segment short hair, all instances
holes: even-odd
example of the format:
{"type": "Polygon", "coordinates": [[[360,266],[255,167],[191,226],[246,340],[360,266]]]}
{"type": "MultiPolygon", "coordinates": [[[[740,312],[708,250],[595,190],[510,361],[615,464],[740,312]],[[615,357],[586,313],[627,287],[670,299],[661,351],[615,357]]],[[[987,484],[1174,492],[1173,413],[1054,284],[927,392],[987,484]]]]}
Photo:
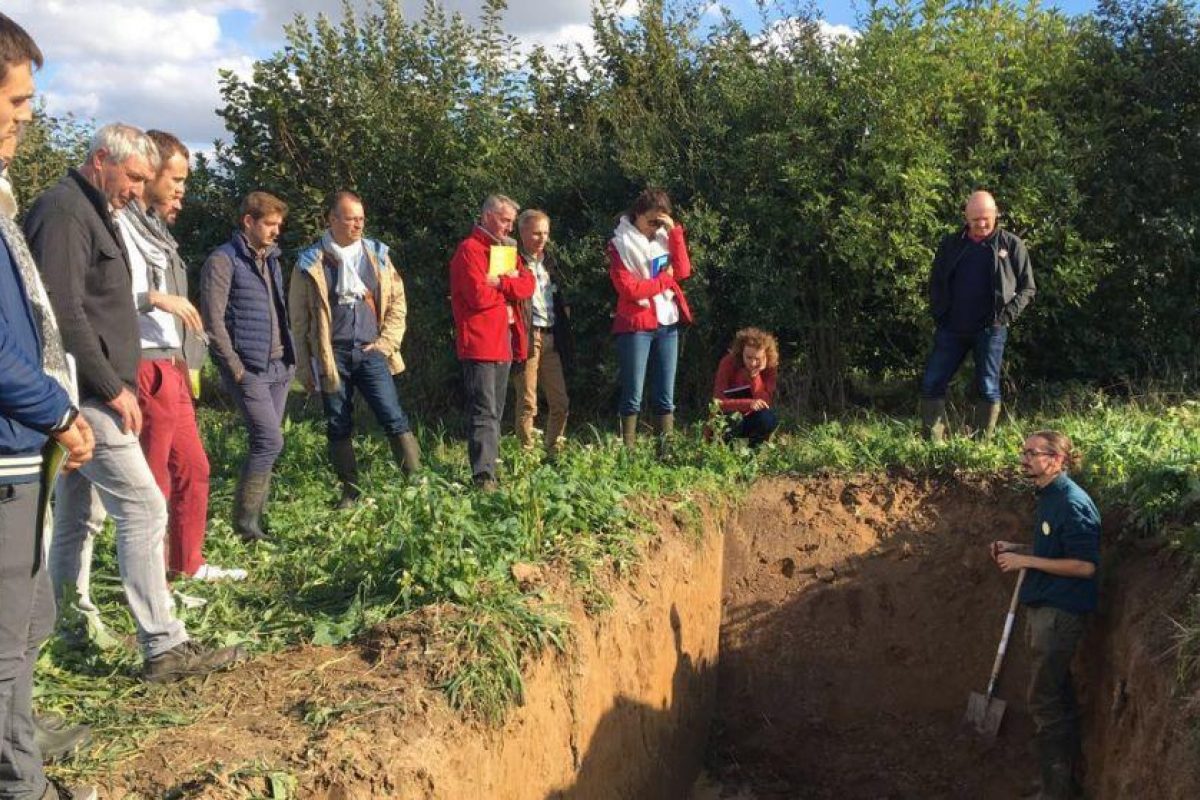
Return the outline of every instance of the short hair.
{"type": "Polygon", "coordinates": [[[756,327],[748,327],[737,331],[729,351],[740,359],[746,346],[764,349],[766,358],[766,367],[773,369],[777,367],[779,362],[779,356],[778,341],[774,335],[756,327]]]}
{"type": "Polygon", "coordinates": [[[364,205],[361,197],[356,193],[350,190],[342,190],[336,191],[329,195],[326,204],[326,216],[332,214],[338,207],[343,200],[349,200],[364,205]]]}
{"type": "Polygon", "coordinates": [[[43,54],[33,38],[18,24],[9,17],[0,12],[0,82],[5,81],[10,67],[30,63],[40,69],[44,62],[43,54]]]}
{"type": "Polygon", "coordinates": [[[537,209],[526,209],[520,213],[517,220],[518,230],[524,231],[529,224],[544,220],[549,222],[550,218],[545,212],[537,209]]]}
{"type": "Polygon", "coordinates": [[[1083,455],[1074,446],[1070,437],[1063,433],[1053,430],[1041,430],[1030,434],[1028,438],[1038,437],[1045,441],[1050,452],[1064,457],[1064,470],[1076,470],[1083,464],[1083,455]]]}
{"type": "Polygon", "coordinates": [[[152,170],[157,173],[162,163],[157,145],[141,129],[120,122],[102,126],[92,137],[87,155],[89,161],[102,149],[118,163],[123,163],[133,156],[144,157],[152,170]]]}
{"type": "Polygon", "coordinates": [[[648,212],[661,212],[669,215],[673,213],[671,200],[666,191],[660,188],[648,187],[637,196],[627,211],[627,216],[632,224],[639,216],[648,212]]]}
{"type": "Polygon", "coordinates": [[[153,141],[159,153],[162,165],[177,155],[182,156],[185,160],[190,161],[190,151],[179,138],[170,133],[156,129],[146,130],[146,136],[153,141]]]}
{"type": "Polygon", "coordinates": [[[276,213],[285,218],[288,212],[288,207],[286,203],[268,192],[258,190],[248,193],[241,203],[238,220],[239,224],[247,215],[257,221],[276,213]]]}
{"type": "Polygon", "coordinates": [[[489,212],[495,212],[504,207],[511,207],[514,212],[519,211],[520,207],[518,203],[509,197],[502,194],[492,194],[487,197],[484,202],[481,209],[481,216],[489,212]]]}

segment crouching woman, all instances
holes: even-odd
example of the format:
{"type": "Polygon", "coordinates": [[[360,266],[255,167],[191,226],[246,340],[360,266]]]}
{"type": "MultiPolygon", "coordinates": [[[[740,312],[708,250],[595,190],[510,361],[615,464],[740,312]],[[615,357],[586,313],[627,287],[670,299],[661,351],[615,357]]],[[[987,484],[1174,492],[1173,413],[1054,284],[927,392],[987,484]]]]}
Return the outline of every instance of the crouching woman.
{"type": "Polygon", "coordinates": [[[721,413],[730,418],[729,437],[747,439],[751,448],[756,447],[768,440],[778,425],[778,420],[772,405],[775,390],[779,357],[777,340],[773,335],[757,328],[749,327],[738,331],[728,352],[720,361],[714,382],[713,397],[721,413]],[[740,415],[740,422],[732,416],[736,414],[740,415]]]}

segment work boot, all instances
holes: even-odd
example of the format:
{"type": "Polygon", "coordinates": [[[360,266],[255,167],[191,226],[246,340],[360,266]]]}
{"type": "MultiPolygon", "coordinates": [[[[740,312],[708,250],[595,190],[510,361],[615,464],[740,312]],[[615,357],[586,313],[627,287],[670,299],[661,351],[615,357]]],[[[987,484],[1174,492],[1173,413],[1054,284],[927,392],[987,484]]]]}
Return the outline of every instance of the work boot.
{"type": "Polygon", "coordinates": [[[272,476],[270,472],[243,474],[235,490],[234,503],[234,529],[244,542],[248,543],[265,540],[269,536],[262,524],[262,517],[270,487],[272,476]]]}
{"type": "Polygon", "coordinates": [[[55,716],[41,717],[37,715],[33,716],[34,739],[45,762],[54,762],[80,751],[90,742],[91,728],[87,725],[78,725],[65,727],[62,718],[55,716]]]}
{"type": "Polygon", "coordinates": [[[637,414],[622,415],[620,419],[622,441],[625,448],[630,449],[636,447],[636,441],[638,418],[637,414]]]}
{"type": "Polygon", "coordinates": [[[68,787],[54,779],[48,778],[47,787],[40,800],[97,800],[98,792],[95,786],[78,786],[68,787]]]}
{"type": "Polygon", "coordinates": [[[348,439],[329,440],[329,455],[335,473],[342,486],[341,496],[335,505],[335,510],[345,510],[353,507],[360,496],[358,485],[359,478],[355,453],[352,440],[348,439]]]}
{"type": "Polygon", "coordinates": [[[974,413],[974,425],[972,436],[975,440],[986,441],[991,439],[1001,412],[1001,402],[985,402],[981,401],[975,404],[974,413]]]}
{"type": "Polygon", "coordinates": [[[661,415],[656,415],[654,419],[654,426],[658,439],[658,454],[660,458],[665,458],[669,451],[669,443],[674,431],[674,417],[673,412],[661,415]]]}
{"type": "Polygon", "coordinates": [[[169,683],[189,677],[204,675],[227,668],[247,658],[247,653],[241,645],[215,649],[208,649],[192,640],[188,640],[161,654],[146,661],[143,670],[143,680],[150,683],[169,683]]]}
{"type": "Polygon", "coordinates": [[[413,433],[409,431],[389,438],[389,444],[395,461],[404,473],[410,476],[421,469],[421,452],[418,440],[413,433]]]}
{"type": "Polygon", "coordinates": [[[945,440],[946,404],[944,399],[930,399],[922,398],[920,402],[920,411],[922,423],[922,434],[924,438],[936,444],[941,444],[945,440]]]}

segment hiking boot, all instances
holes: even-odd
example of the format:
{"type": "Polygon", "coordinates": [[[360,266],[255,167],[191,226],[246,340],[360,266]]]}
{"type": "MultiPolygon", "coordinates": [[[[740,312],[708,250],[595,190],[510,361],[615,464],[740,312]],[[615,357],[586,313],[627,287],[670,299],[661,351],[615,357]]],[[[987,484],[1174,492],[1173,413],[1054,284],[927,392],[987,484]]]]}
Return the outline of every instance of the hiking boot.
{"type": "Polygon", "coordinates": [[[246,659],[248,655],[242,646],[238,645],[230,647],[211,649],[206,648],[192,640],[188,640],[165,652],[146,661],[143,672],[143,680],[152,683],[167,683],[194,676],[204,675],[227,668],[246,659]]]}
{"type": "Polygon", "coordinates": [[[394,459],[403,472],[407,475],[411,475],[421,469],[421,452],[418,440],[413,433],[409,431],[389,438],[389,443],[394,459]]]}
{"type": "Polygon", "coordinates": [[[235,490],[233,515],[235,531],[245,543],[250,543],[265,540],[269,536],[262,524],[262,517],[270,487],[272,476],[271,472],[242,474],[235,490]]]}
{"type": "Polygon", "coordinates": [[[48,779],[47,787],[40,800],[98,800],[98,792],[95,786],[80,786],[68,787],[54,779],[48,779]]]}
{"type": "Polygon", "coordinates": [[[66,727],[62,718],[55,715],[40,716],[33,716],[34,739],[45,762],[53,762],[70,756],[86,747],[91,742],[91,728],[87,725],[78,725],[66,727]]]}

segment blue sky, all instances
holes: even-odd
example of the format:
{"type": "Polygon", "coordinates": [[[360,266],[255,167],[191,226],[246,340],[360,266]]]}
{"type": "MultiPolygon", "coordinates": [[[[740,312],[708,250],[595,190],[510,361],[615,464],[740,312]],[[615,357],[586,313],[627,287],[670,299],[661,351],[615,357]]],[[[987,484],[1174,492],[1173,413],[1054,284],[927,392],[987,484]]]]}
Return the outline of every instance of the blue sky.
{"type": "MultiPolygon", "coordinates": [[[[44,50],[48,63],[38,77],[39,90],[48,110],[53,114],[71,113],[103,123],[119,120],[141,126],[170,129],[194,146],[206,146],[225,132],[214,110],[220,103],[217,75],[222,67],[247,76],[255,59],[273,53],[282,43],[282,27],[299,12],[310,17],[321,11],[339,17],[342,0],[26,0],[6,0],[4,11],[28,29],[44,50]]],[[[525,45],[589,43],[590,0],[508,0],[507,29],[525,45]]],[[[847,0],[815,0],[811,7],[831,25],[853,27],[862,4],[847,0]]],[[[722,4],[752,28],[761,20],[755,0],[723,0],[722,4]]],[[[1095,7],[1095,0],[1044,0],[1043,7],[1056,7],[1068,14],[1085,13],[1095,7]]],[[[441,0],[446,7],[473,16],[478,13],[479,0],[441,0]]],[[[401,0],[410,18],[420,14],[421,0],[401,0]]],[[[775,4],[786,10],[804,4],[785,0],[775,4]]],[[[370,0],[353,0],[357,8],[371,5],[370,0]]]]}

